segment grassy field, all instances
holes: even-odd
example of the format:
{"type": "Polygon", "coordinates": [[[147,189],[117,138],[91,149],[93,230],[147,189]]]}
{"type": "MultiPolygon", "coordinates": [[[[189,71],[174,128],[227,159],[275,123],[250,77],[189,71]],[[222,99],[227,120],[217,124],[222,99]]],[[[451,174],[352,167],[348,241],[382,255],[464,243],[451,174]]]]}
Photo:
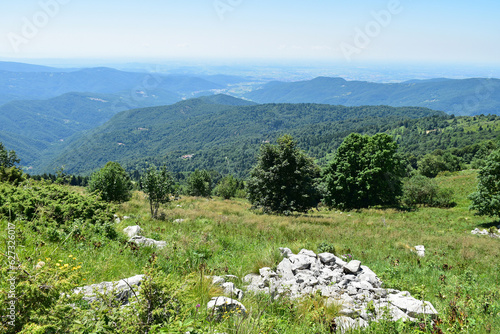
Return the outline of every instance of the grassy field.
{"type": "MultiPolygon", "coordinates": [[[[265,266],[275,267],[281,260],[278,247],[290,247],[294,253],[303,248],[318,251],[320,247],[334,249],[337,255],[350,254],[377,273],[387,287],[409,291],[413,296],[430,301],[439,312],[438,326],[434,329],[424,321],[412,325],[399,323],[373,323],[365,333],[440,333],[438,328],[444,333],[500,333],[500,240],[470,234],[474,228],[489,228],[500,224],[492,218],[475,216],[468,209],[467,195],[475,190],[475,171],[464,171],[438,178],[439,186],[453,189],[457,206],[449,209],[423,208],[413,211],[377,208],[348,212],[320,210],[297,216],[272,216],[251,210],[248,202],[242,199],[230,200],[184,197],[162,209],[162,220],[150,220],[148,204],[143,193],[135,192],[132,200],[117,207],[119,217],[129,216],[115,226],[120,236],[114,241],[94,240],[87,242],[70,238],[58,243],[45,242],[38,233],[22,232],[23,246],[18,248],[19,258],[44,259],[69,261],[71,254],[81,265],[81,274],[76,283],[80,285],[107,280],[116,280],[142,273],[154,258],[158,269],[173,276],[176,280],[188,282],[201,275],[235,275],[241,278],[265,266]],[[122,229],[136,223],[146,231],[144,236],[167,241],[167,247],[160,251],[146,248],[137,250],[128,247],[122,229]],[[420,259],[411,250],[414,245],[425,245],[426,256],[420,259]],[[174,222],[177,218],[185,221],[174,222]]],[[[229,333],[330,333],[329,324],[322,319],[329,311],[317,300],[308,300],[301,306],[286,300],[279,302],[271,301],[264,296],[247,296],[241,301],[250,309],[250,316],[244,319],[233,317],[216,326],[203,319],[197,308],[190,307],[177,318],[179,330],[186,328],[182,322],[187,322],[200,333],[222,331],[229,333]]],[[[218,290],[200,281],[190,287],[192,293],[189,301],[194,305],[203,303],[218,290]]],[[[2,228],[6,230],[6,222],[2,221],[2,228]]]]}

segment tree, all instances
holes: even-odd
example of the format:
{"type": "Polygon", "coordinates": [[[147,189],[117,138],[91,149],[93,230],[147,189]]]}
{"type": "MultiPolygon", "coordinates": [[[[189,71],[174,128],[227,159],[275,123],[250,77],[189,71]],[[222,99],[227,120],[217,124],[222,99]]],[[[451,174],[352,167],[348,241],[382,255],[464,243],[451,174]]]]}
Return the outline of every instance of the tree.
{"type": "Polygon", "coordinates": [[[226,176],[220,180],[216,188],[216,193],[217,195],[222,197],[225,199],[231,199],[231,198],[236,196],[236,193],[239,188],[239,184],[238,180],[231,175],[226,176]]]}
{"type": "Polygon", "coordinates": [[[408,207],[415,207],[419,205],[434,207],[450,207],[455,205],[452,199],[453,193],[451,189],[440,189],[435,179],[429,178],[420,174],[417,174],[405,180],[403,187],[403,196],[401,202],[408,207]]]}
{"type": "Polygon", "coordinates": [[[375,205],[392,205],[397,203],[397,199],[402,193],[402,184],[401,179],[404,174],[403,162],[397,154],[397,145],[388,134],[377,134],[372,137],[355,133],[351,133],[343,142],[338,149],[329,167],[324,171],[323,178],[324,201],[328,206],[343,209],[363,208],[375,205]]]}
{"type": "Polygon", "coordinates": [[[142,177],[141,180],[141,185],[142,189],[147,196],[150,204],[151,218],[157,218],[158,211],[160,204],[165,204],[170,202],[170,197],[175,191],[174,182],[172,176],[167,170],[165,166],[158,170],[155,166],[150,166],[142,177]]]}
{"type": "Polygon", "coordinates": [[[492,152],[486,160],[484,166],[479,170],[478,179],[477,191],[471,194],[469,198],[472,202],[470,209],[473,210],[477,210],[477,214],[480,215],[495,216],[500,217],[500,149],[492,152]]]}
{"type": "Polygon", "coordinates": [[[4,147],[3,143],[0,142],[0,167],[9,168],[13,167],[20,162],[20,159],[18,159],[16,154],[14,150],[9,151],[4,147]]]}
{"type": "Polygon", "coordinates": [[[320,170],[310,157],[309,157],[295,145],[297,144],[290,135],[284,135],[278,139],[278,145],[264,144],[261,148],[257,164],[252,170],[250,174],[250,178],[247,184],[248,198],[255,207],[261,207],[265,212],[282,213],[288,214],[294,211],[301,212],[306,212],[317,205],[319,201],[319,192],[316,186],[316,181],[320,175],[320,170]]]}
{"type": "Polygon", "coordinates": [[[193,173],[191,173],[187,181],[188,186],[187,191],[188,195],[195,196],[210,197],[212,189],[212,180],[209,172],[205,170],[200,170],[196,169],[193,173]]]}
{"type": "Polygon", "coordinates": [[[121,202],[128,201],[131,196],[132,183],[126,171],[122,168],[120,164],[116,162],[108,162],[105,166],[91,176],[88,187],[89,191],[99,193],[104,201],[111,202],[121,202]]]}

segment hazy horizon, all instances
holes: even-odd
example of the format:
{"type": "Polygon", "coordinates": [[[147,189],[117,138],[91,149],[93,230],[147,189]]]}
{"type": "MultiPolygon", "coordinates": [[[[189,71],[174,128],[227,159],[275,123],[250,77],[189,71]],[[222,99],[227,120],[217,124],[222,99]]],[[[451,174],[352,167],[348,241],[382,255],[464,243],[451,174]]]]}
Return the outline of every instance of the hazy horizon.
{"type": "Polygon", "coordinates": [[[267,62],[342,63],[346,66],[355,66],[376,62],[388,62],[418,64],[449,64],[500,67],[500,44],[498,40],[500,3],[490,0],[479,0],[473,3],[460,3],[444,0],[437,3],[428,1],[412,2],[401,0],[370,1],[366,0],[350,3],[335,1],[317,1],[313,4],[300,1],[277,0],[272,2],[235,0],[193,0],[189,2],[159,1],[142,2],[136,1],[121,2],[110,0],[105,2],[92,0],[81,2],[73,0],[27,0],[22,2],[9,2],[1,4],[0,59],[12,61],[31,59],[85,59],[91,61],[148,62],[163,60],[179,60],[196,62],[200,59],[224,62],[230,60],[267,62]]]}

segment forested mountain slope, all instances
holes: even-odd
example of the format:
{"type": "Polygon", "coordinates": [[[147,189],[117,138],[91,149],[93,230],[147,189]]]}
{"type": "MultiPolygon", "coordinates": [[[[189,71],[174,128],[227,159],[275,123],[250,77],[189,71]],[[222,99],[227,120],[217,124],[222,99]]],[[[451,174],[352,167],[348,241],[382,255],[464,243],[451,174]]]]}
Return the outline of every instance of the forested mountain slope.
{"type": "Polygon", "coordinates": [[[351,107],[311,104],[273,104],[246,106],[234,106],[209,103],[206,98],[186,100],[169,106],[129,110],[119,113],[106,123],[68,146],[63,153],[53,162],[42,166],[40,170],[52,170],[64,164],[70,173],[87,173],[102,166],[108,161],[112,160],[127,165],[132,169],[136,164],[140,165],[147,161],[167,164],[175,171],[189,170],[193,167],[223,168],[237,174],[244,174],[253,163],[254,156],[262,142],[273,140],[279,135],[285,132],[295,134],[300,142],[312,137],[311,151],[319,156],[328,153],[325,149],[313,150],[322,143],[314,139],[329,134],[333,135],[339,143],[350,132],[371,127],[378,129],[398,121],[435,115],[445,117],[444,113],[423,108],[375,106],[351,107]]]}
{"type": "Polygon", "coordinates": [[[461,115],[500,114],[500,79],[486,79],[482,78],[458,80],[448,79],[416,80],[400,83],[392,83],[388,84],[359,81],[347,81],[341,78],[319,77],[313,80],[296,82],[270,82],[259,89],[245,94],[245,97],[260,103],[323,103],[335,105],[357,106],[366,105],[387,105],[396,107],[405,106],[419,106],[444,111],[450,114],[461,115]]]}

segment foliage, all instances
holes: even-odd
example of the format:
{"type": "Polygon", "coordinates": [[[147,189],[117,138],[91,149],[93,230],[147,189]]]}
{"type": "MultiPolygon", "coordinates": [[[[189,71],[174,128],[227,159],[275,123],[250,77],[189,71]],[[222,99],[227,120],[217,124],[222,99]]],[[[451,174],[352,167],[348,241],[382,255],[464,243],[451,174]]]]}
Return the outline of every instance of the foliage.
{"type": "MultiPolygon", "coordinates": [[[[5,282],[9,279],[15,281],[15,320],[9,323],[10,319],[5,317],[0,320],[0,327],[3,333],[44,333],[67,332],[75,314],[74,310],[70,305],[80,298],[68,294],[81,278],[81,264],[73,257],[57,261],[51,258],[39,259],[35,267],[31,266],[27,260],[7,261],[7,257],[3,257],[0,272],[1,281],[5,282]]],[[[0,304],[7,305],[12,299],[8,295],[13,291],[1,288],[0,293],[0,304]]]]}
{"type": "Polygon", "coordinates": [[[160,168],[159,170],[153,165],[148,168],[141,179],[141,188],[147,196],[149,201],[151,214],[151,218],[157,218],[158,211],[160,204],[165,204],[170,202],[170,198],[175,192],[174,182],[172,177],[165,167],[160,168]]]}
{"type": "Polygon", "coordinates": [[[420,205],[435,207],[450,207],[456,204],[452,200],[453,192],[449,189],[440,189],[436,181],[435,180],[422,175],[416,174],[404,181],[403,186],[403,190],[402,203],[408,207],[414,207],[420,205]]]}
{"type": "Polygon", "coordinates": [[[2,166],[0,166],[0,182],[4,182],[12,184],[16,186],[20,183],[25,180],[26,176],[25,175],[21,170],[16,167],[14,167],[6,168],[2,166]]]}
{"type": "Polygon", "coordinates": [[[240,185],[237,179],[232,176],[233,175],[228,175],[226,176],[220,180],[215,189],[215,193],[225,199],[230,199],[236,196],[237,191],[240,189],[240,185]]]}
{"type": "Polygon", "coordinates": [[[444,171],[448,171],[452,172],[462,170],[462,163],[460,158],[448,152],[441,154],[435,152],[434,154],[426,154],[422,159],[418,161],[418,169],[421,174],[429,178],[436,177],[440,172],[444,171]]]}
{"type": "Polygon", "coordinates": [[[469,197],[472,202],[470,209],[477,210],[477,215],[484,215],[500,217],[500,149],[490,154],[490,156],[486,159],[484,167],[481,168],[478,174],[478,183],[476,192],[472,193],[469,197]]]}
{"type": "Polygon", "coordinates": [[[122,168],[120,164],[115,162],[108,162],[104,167],[92,175],[88,187],[89,191],[97,193],[102,197],[102,199],[108,202],[123,202],[129,200],[131,195],[132,184],[126,171],[122,168]]]}
{"type": "Polygon", "coordinates": [[[9,151],[5,148],[2,142],[0,142],[0,167],[8,168],[13,167],[21,161],[17,158],[16,154],[13,150],[9,151]]]}
{"type": "Polygon", "coordinates": [[[316,179],[319,175],[319,169],[312,160],[302,151],[298,148],[296,143],[290,135],[284,135],[278,139],[278,145],[265,144],[261,148],[257,163],[251,172],[247,185],[248,198],[255,207],[260,207],[266,212],[280,213],[305,212],[317,205],[319,200],[319,195],[316,186],[316,179]]]}
{"type": "Polygon", "coordinates": [[[376,205],[392,205],[397,203],[397,197],[401,195],[402,189],[401,178],[404,172],[402,162],[396,153],[397,145],[390,136],[383,134],[378,134],[371,137],[354,133],[347,137],[337,151],[330,165],[324,172],[323,178],[325,191],[324,200],[328,206],[343,209],[361,208],[376,205]]]}
{"type": "Polygon", "coordinates": [[[193,196],[210,197],[212,190],[212,179],[209,172],[206,170],[198,170],[198,169],[191,173],[187,181],[187,194],[193,196]]]}

